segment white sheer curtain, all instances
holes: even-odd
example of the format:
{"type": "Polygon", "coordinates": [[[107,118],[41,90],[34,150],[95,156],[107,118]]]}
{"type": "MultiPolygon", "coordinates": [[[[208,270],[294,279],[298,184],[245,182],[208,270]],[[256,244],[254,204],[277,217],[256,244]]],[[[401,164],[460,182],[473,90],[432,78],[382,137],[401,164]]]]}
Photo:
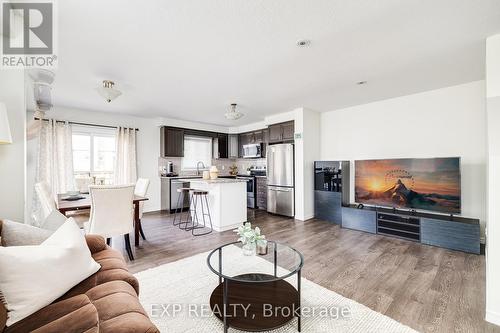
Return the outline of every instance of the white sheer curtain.
{"type": "MultiPolygon", "coordinates": [[[[64,193],[75,189],[72,147],[72,129],[70,124],[66,122],[57,122],[50,118],[48,121],[41,121],[39,136],[38,159],[35,179],[36,183],[44,182],[48,185],[54,199],[58,193],[64,193]]],[[[35,194],[33,198],[32,215],[34,224],[41,224],[40,204],[38,196],[35,194]]]]}
{"type": "Polygon", "coordinates": [[[118,127],[116,137],[116,150],[115,175],[114,184],[118,185],[123,184],[132,184],[136,182],[137,178],[136,144],[136,130],[122,127],[118,127]]]}

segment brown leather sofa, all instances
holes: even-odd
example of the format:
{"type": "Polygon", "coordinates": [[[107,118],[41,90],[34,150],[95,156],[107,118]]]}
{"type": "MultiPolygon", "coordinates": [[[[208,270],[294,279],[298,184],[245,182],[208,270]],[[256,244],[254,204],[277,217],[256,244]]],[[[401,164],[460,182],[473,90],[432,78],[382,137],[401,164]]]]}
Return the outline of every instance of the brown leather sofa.
{"type": "MultiPolygon", "coordinates": [[[[138,298],[139,287],[137,279],[128,271],[124,260],[121,254],[106,245],[104,238],[95,235],[85,236],[93,258],[102,266],[99,271],[77,285],[51,304],[9,327],[5,327],[7,313],[4,305],[0,303],[0,329],[3,333],[22,332],[36,332],[40,333],[67,332],[107,333],[144,332],[159,332],[142,307],[138,298]]],[[[0,232],[2,225],[0,220],[0,232]]]]}

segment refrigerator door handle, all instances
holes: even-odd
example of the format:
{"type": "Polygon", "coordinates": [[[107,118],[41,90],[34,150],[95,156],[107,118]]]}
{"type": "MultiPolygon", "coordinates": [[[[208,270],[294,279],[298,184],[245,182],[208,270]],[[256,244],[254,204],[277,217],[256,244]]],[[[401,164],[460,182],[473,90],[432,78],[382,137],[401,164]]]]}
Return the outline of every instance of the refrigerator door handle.
{"type": "Polygon", "coordinates": [[[291,189],[278,189],[269,187],[270,192],[271,191],[280,192],[290,192],[293,190],[291,189]]]}

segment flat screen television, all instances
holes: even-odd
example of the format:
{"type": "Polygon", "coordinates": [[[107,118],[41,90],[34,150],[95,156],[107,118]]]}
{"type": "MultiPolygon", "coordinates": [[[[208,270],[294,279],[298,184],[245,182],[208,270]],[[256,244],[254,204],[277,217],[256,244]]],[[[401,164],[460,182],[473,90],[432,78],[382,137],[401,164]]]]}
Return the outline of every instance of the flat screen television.
{"type": "Polygon", "coordinates": [[[355,160],[355,202],[364,204],[383,207],[417,209],[444,213],[457,214],[461,213],[461,185],[460,158],[456,157],[448,158],[418,158],[396,159],[364,160],[355,160]]]}

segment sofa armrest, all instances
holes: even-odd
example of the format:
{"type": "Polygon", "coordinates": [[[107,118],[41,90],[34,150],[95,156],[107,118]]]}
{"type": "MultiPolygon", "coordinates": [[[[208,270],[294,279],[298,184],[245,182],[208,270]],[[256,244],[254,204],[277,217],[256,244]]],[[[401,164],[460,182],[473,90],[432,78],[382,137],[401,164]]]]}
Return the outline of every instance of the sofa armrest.
{"type": "Polygon", "coordinates": [[[92,255],[93,254],[107,249],[107,245],[105,240],[102,236],[96,235],[85,235],[86,241],[92,255]]]}
{"type": "Polygon", "coordinates": [[[5,306],[1,301],[0,304],[0,331],[1,333],[4,329],[6,325],[7,319],[7,310],[5,306]]]}

